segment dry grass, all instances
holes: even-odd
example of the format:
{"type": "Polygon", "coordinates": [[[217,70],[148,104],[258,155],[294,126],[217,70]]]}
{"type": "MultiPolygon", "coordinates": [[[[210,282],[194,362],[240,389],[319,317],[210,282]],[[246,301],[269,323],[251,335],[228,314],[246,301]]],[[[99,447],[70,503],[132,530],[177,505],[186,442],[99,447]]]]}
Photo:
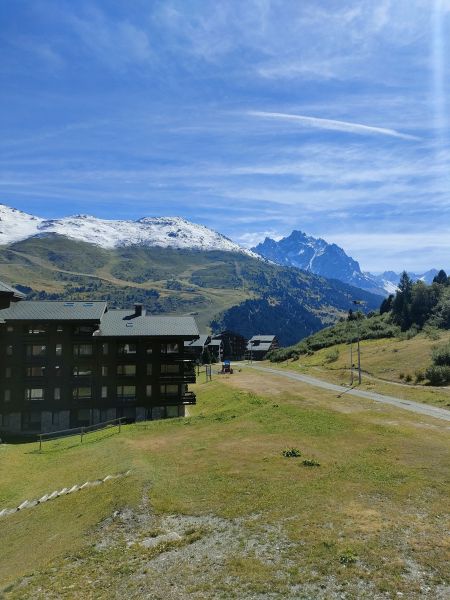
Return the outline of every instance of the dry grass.
{"type": "Polygon", "coordinates": [[[2,547],[9,549],[1,562],[0,580],[10,585],[5,598],[140,598],[340,598],[393,598],[399,591],[406,598],[446,598],[448,542],[446,515],[448,507],[449,454],[448,433],[445,423],[360,400],[344,398],[270,375],[244,371],[197,386],[199,402],[188,418],[126,427],[123,434],[83,447],[61,448],[39,457],[26,446],[2,447],[2,464],[14,464],[14,470],[3,468],[1,479],[10,503],[73,482],[132,467],[132,478],[82,492],[2,520],[2,547]],[[304,458],[315,458],[321,467],[304,468],[300,459],[284,458],[280,452],[287,447],[298,447],[304,458]],[[176,533],[176,540],[142,548],[143,539],[176,533]],[[352,556],[356,562],[344,564],[352,556]]]}

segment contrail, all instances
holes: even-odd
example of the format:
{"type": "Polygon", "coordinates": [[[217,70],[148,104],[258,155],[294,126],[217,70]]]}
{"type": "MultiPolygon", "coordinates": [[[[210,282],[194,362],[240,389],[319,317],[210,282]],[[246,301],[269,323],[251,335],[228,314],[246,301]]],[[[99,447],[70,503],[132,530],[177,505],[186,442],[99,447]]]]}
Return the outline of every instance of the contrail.
{"type": "Polygon", "coordinates": [[[402,133],[393,129],[370,126],[357,123],[313,117],[309,116],[274,112],[254,111],[247,111],[249,115],[257,117],[273,119],[288,120],[307,126],[316,128],[346,132],[361,135],[381,135],[398,138],[406,140],[411,140],[418,141],[422,139],[412,135],[402,133]]]}

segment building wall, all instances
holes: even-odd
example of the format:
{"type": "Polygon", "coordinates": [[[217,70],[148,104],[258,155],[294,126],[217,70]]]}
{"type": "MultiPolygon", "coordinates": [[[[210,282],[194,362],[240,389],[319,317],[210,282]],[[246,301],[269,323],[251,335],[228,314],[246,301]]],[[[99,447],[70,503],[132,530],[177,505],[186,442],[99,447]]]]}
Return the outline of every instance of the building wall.
{"type": "Polygon", "coordinates": [[[188,385],[196,380],[192,363],[185,363],[183,340],[178,338],[157,339],[148,337],[114,338],[91,337],[98,324],[92,323],[89,331],[80,331],[79,327],[89,325],[85,322],[41,323],[9,322],[0,326],[0,431],[22,432],[55,431],[125,417],[131,420],[159,418],[179,415],[188,385]],[[178,345],[178,352],[168,352],[174,343],[178,345]],[[85,353],[91,346],[92,354],[85,353]],[[41,393],[36,390],[43,390],[41,398],[37,396],[41,393]],[[39,348],[46,349],[40,355],[39,348]],[[41,331],[43,324],[46,332],[41,331]]]}

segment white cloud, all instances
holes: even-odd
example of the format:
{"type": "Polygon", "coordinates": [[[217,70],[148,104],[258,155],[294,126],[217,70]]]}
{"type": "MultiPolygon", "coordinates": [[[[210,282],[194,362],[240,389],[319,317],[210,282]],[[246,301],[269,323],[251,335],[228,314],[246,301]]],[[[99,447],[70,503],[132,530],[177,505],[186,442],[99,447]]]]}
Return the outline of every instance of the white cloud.
{"type": "Polygon", "coordinates": [[[394,129],[377,127],[356,123],[301,115],[297,115],[285,113],[258,111],[247,111],[249,115],[261,118],[270,119],[275,119],[294,122],[304,126],[328,130],[346,132],[361,135],[380,135],[413,141],[418,141],[422,139],[412,135],[402,133],[394,129]]]}

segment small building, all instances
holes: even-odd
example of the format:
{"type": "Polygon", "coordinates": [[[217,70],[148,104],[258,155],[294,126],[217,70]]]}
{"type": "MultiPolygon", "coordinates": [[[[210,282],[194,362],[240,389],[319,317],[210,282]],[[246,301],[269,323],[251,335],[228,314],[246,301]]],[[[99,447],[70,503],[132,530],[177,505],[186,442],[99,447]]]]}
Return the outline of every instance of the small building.
{"type": "Polygon", "coordinates": [[[246,359],[251,360],[264,360],[268,352],[279,348],[279,343],[277,338],[273,335],[254,335],[248,342],[246,350],[246,359]]]}
{"type": "Polygon", "coordinates": [[[210,354],[211,358],[213,362],[221,362],[223,359],[223,343],[222,339],[211,339],[207,345],[207,348],[210,354]]]}
{"type": "Polygon", "coordinates": [[[122,417],[131,421],[183,416],[186,404],[196,404],[195,394],[188,390],[188,383],[196,383],[193,359],[185,350],[184,343],[200,338],[193,316],[177,317],[147,315],[143,306],[139,304],[128,310],[110,310],[106,302],[57,302],[24,300],[23,295],[2,283],[0,289],[0,301],[4,308],[0,310],[0,431],[15,434],[47,432],[89,425],[122,417]]]}
{"type": "Polygon", "coordinates": [[[200,334],[198,339],[194,340],[186,341],[184,343],[185,352],[194,359],[197,364],[201,364],[203,361],[203,352],[208,346],[211,340],[210,336],[206,334],[200,334]]]}
{"type": "Polygon", "coordinates": [[[245,356],[247,341],[243,336],[235,332],[228,330],[226,330],[218,334],[212,336],[212,340],[221,340],[223,345],[223,354],[222,358],[228,360],[243,360],[245,356]]]}

